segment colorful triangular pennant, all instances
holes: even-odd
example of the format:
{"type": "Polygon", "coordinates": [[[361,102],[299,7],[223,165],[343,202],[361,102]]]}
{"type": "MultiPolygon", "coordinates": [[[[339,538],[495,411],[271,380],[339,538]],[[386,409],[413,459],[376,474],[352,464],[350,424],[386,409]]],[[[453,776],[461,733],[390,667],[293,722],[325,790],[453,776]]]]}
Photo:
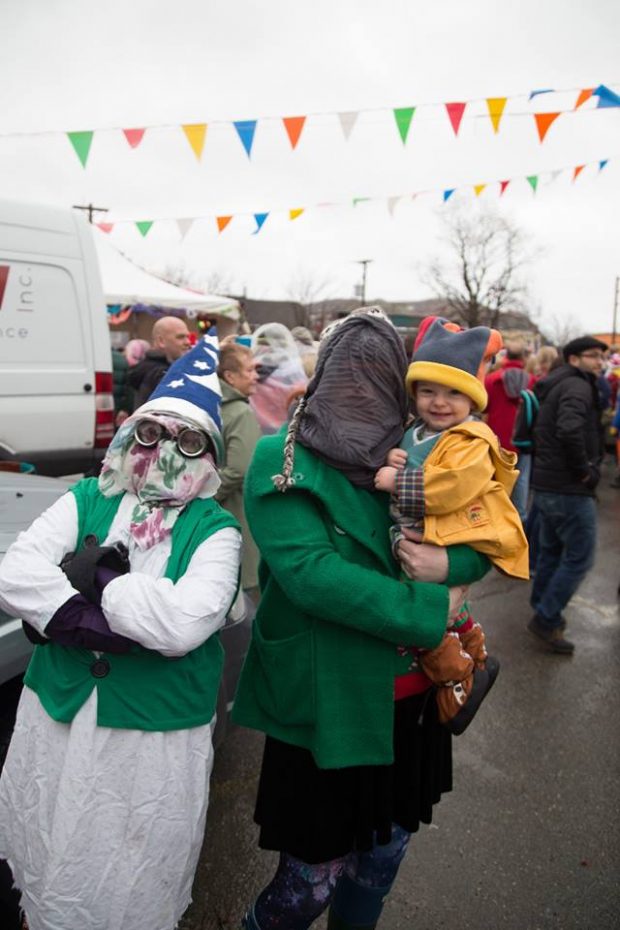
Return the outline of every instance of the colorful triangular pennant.
{"type": "Polygon", "coordinates": [[[599,85],[593,92],[598,98],[597,108],[620,107],[620,96],[612,91],[604,85],[599,85]]]}
{"type": "Polygon", "coordinates": [[[290,209],[289,212],[289,220],[293,220],[297,218],[303,214],[304,210],[304,208],[298,208],[296,209],[290,209]]]}
{"type": "Polygon", "coordinates": [[[535,193],[537,188],[538,182],[538,176],[536,175],[534,176],[527,176],[527,180],[531,187],[534,193],[535,193]]]}
{"type": "Polygon", "coordinates": [[[499,131],[499,126],[507,100],[506,96],[500,98],[487,98],[486,102],[489,114],[495,134],[499,131]]]}
{"type": "Polygon", "coordinates": [[[248,156],[250,158],[257,121],[253,120],[247,121],[235,121],[233,124],[241,141],[248,156]]]}
{"type": "Polygon", "coordinates": [[[551,113],[538,113],[534,114],[535,121],[539,136],[540,142],[542,143],[550,127],[560,114],[559,112],[555,112],[551,113]]]}
{"type": "Polygon", "coordinates": [[[608,159],[604,159],[604,160],[599,161],[599,169],[598,167],[599,172],[603,170],[608,163],[608,159]]]}
{"type": "Polygon", "coordinates": [[[346,140],[348,140],[354,127],[358,117],[358,111],[347,111],[338,113],[338,115],[342,131],[346,140]]]}
{"type": "Polygon", "coordinates": [[[510,179],[506,180],[500,181],[500,189],[499,196],[502,196],[510,183],[510,179]]]}
{"type": "Polygon", "coordinates": [[[228,225],[232,219],[232,215],[228,215],[224,216],[217,216],[216,221],[219,233],[221,233],[228,225]]]}
{"type": "Polygon", "coordinates": [[[270,213],[255,213],[254,218],[257,224],[253,234],[257,234],[259,232],[266,220],[270,213]]]}
{"type": "Polygon", "coordinates": [[[584,163],[583,165],[576,166],[573,171],[573,176],[572,178],[573,182],[574,182],[585,167],[584,163]]]}
{"type": "Polygon", "coordinates": [[[575,109],[579,108],[579,107],[589,99],[590,99],[593,94],[594,88],[589,88],[581,90],[578,96],[577,100],[575,104],[575,109]]]}
{"type": "Polygon", "coordinates": [[[352,204],[355,208],[358,204],[362,203],[367,202],[372,198],[366,197],[356,197],[352,199],[352,204]]]}
{"type": "Polygon", "coordinates": [[[396,121],[397,127],[403,143],[404,145],[407,139],[412,119],[415,113],[415,107],[409,107],[405,108],[398,108],[393,110],[394,117],[396,121]]]}
{"type": "Polygon", "coordinates": [[[455,135],[458,135],[460,125],[466,106],[466,102],[453,102],[451,103],[446,103],[445,106],[451,124],[455,135]]]}
{"type": "Polygon", "coordinates": [[[483,192],[487,185],[484,183],[485,184],[480,184],[474,185],[474,190],[475,194],[477,197],[483,192]]]}
{"type": "Polygon", "coordinates": [[[94,224],[103,232],[107,234],[111,233],[113,229],[114,225],[113,223],[97,222],[99,223],[94,224]]]}
{"type": "Polygon", "coordinates": [[[187,124],[182,126],[183,131],[186,136],[188,141],[198,160],[200,160],[202,155],[207,129],[207,124],[187,124]]]}
{"type": "Polygon", "coordinates": [[[306,120],[306,116],[297,116],[295,117],[283,117],[283,123],[285,128],[292,148],[295,149],[298,142],[306,120]]]}
{"type": "Polygon", "coordinates": [[[531,100],[536,96],[549,93],[553,93],[555,91],[549,88],[547,89],[540,89],[531,91],[529,95],[529,100],[531,100]]]}
{"type": "Polygon", "coordinates": [[[154,221],[137,221],[135,224],[142,236],[146,237],[152,226],[154,221]]]}
{"type": "Polygon", "coordinates": [[[67,135],[83,167],[85,168],[94,134],[94,131],[83,131],[81,132],[68,132],[67,135]]]}
{"type": "Polygon", "coordinates": [[[146,131],[145,129],[123,129],[123,133],[130,147],[135,149],[141,142],[143,138],[146,131]]]}
{"type": "Polygon", "coordinates": [[[456,189],[447,189],[443,191],[443,201],[444,203],[448,201],[453,194],[455,190],[456,189]]]}

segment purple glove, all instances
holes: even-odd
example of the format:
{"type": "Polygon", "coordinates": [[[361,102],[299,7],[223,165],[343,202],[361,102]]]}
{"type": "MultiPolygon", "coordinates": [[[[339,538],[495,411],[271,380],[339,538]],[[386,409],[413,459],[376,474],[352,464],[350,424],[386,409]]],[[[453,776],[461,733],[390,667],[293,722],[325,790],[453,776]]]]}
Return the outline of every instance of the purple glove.
{"type": "MultiPolygon", "coordinates": [[[[58,609],[45,628],[45,632],[51,641],[64,646],[82,647],[87,649],[118,654],[128,653],[136,643],[128,638],[114,633],[110,628],[103,612],[98,606],[94,605],[83,596],[78,594],[69,599],[58,609]]],[[[118,574],[113,572],[114,578],[118,574]]]]}

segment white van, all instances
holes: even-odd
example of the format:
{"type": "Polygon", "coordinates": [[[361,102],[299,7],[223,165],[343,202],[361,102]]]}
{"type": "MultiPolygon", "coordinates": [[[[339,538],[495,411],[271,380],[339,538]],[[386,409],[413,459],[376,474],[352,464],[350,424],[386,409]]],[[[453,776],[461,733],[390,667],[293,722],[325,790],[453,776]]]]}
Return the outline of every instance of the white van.
{"type": "Polygon", "coordinates": [[[85,218],[73,209],[0,201],[0,460],[20,460],[34,464],[39,473],[54,476],[88,472],[99,463],[114,432],[113,387],[111,353],[105,305],[92,232],[85,218]]]}

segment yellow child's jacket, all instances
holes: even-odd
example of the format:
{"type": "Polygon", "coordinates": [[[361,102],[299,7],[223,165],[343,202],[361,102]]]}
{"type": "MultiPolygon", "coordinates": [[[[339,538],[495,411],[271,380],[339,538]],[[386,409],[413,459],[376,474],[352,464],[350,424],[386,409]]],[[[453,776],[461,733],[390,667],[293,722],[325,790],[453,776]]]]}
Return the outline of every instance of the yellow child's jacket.
{"type": "Polygon", "coordinates": [[[519,473],[515,468],[517,455],[501,448],[497,437],[486,424],[478,421],[468,421],[447,430],[434,446],[423,464],[425,509],[423,541],[443,546],[464,542],[488,556],[495,566],[506,574],[522,579],[529,579],[528,545],[519,516],[509,497],[519,473]]]}

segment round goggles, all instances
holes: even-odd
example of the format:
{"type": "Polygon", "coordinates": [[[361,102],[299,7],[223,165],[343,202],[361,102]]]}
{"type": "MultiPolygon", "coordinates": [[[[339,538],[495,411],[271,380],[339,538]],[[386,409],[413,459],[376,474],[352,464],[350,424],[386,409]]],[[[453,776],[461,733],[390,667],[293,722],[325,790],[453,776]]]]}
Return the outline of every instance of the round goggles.
{"type": "Polygon", "coordinates": [[[139,445],[148,448],[156,446],[161,440],[168,439],[174,441],[180,454],[187,458],[197,458],[209,452],[214,456],[214,450],[212,442],[206,433],[198,428],[189,426],[182,427],[175,436],[167,430],[162,424],[152,420],[144,419],[137,422],[134,429],[134,438],[139,445]]]}

